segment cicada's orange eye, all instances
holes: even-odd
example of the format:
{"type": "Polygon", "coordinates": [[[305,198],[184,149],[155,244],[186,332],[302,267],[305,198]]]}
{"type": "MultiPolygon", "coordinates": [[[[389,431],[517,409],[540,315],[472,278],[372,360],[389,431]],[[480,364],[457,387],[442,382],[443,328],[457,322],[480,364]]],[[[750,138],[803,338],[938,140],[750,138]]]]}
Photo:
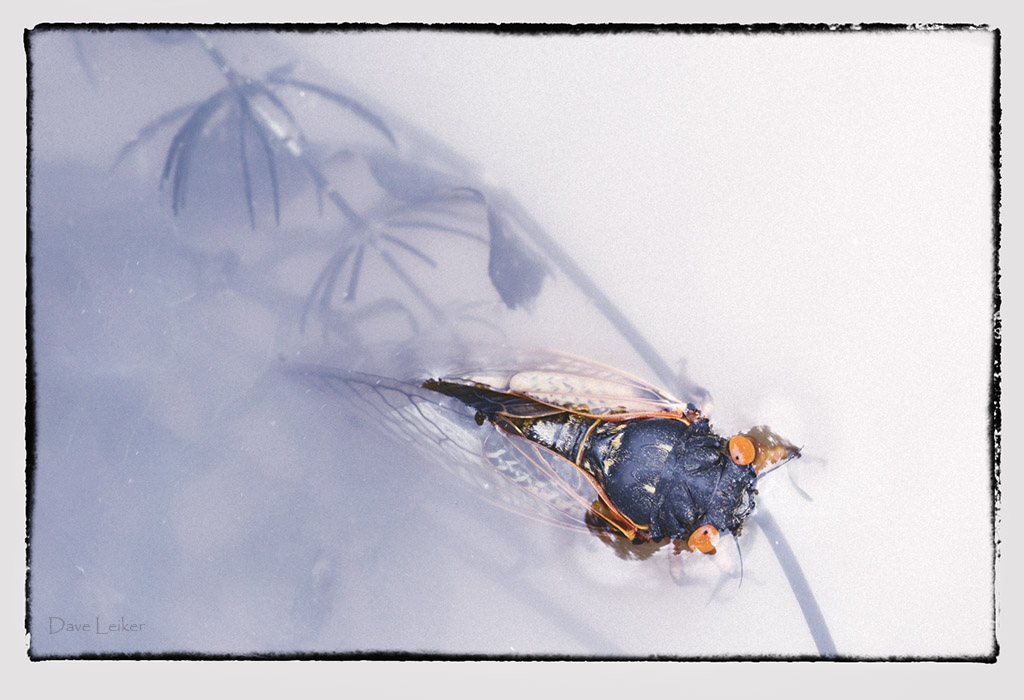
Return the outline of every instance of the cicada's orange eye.
{"type": "Polygon", "coordinates": [[[750,438],[739,435],[732,438],[729,443],[729,447],[731,459],[737,464],[743,466],[748,465],[755,460],[756,453],[755,446],[750,438]]]}
{"type": "Polygon", "coordinates": [[[704,525],[693,532],[688,540],[688,546],[691,551],[698,551],[705,554],[711,554],[715,553],[719,538],[718,530],[712,525],[704,525]]]}

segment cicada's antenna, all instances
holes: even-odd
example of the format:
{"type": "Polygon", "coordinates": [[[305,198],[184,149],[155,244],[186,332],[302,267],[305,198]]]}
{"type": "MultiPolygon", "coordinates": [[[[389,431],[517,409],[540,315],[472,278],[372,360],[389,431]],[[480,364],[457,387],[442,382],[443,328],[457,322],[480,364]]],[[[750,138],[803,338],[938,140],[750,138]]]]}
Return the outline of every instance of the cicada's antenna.
{"type": "MultiPolygon", "coordinates": [[[[788,472],[789,479],[793,487],[802,498],[813,503],[813,497],[806,491],[802,488],[798,482],[798,471],[791,468],[788,472]]],[[[806,465],[817,465],[823,469],[827,464],[827,460],[817,455],[803,455],[802,462],[806,465]]]]}
{"type": "Polygon", "coordinates": [[[796,476],[794,470],[788,470],[789,479],[793,487],[801,497],[808,501],[813,502],[813,497],[804,490],[800,486],[797,482],[796,476]]]}

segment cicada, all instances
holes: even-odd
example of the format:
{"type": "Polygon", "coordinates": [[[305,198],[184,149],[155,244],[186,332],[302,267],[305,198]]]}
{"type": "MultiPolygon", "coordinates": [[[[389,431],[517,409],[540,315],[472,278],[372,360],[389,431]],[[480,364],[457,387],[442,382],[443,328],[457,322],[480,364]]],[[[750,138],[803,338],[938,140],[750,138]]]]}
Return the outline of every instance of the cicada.
{"type": "Polygon", "coordinates": [[[539,519],[638,544],[671,540],[696,552],[713,554],[723,534],[737,535],[753,509],[758,477],[800,454],[799,449],[762,425],[727,438],[715,433],[703,408],[680,400],[642,380],[602,364],[567,355],[520,353],[489,369],[449,372],[424,379],[402,380],[352,371],[309,366],[296,369],[344,394],[356,407],[377,413],[374,424],[430,453],[430,460],[474,486],[487,500],[539,519]]]}
{"type": "Polygon", "coordinates": [[[426,380],[422,387],[456,399],[473,411],[478,426],[489,422],[517,444],[521,460],[534,463],[561,461],[574,466],[596,496],[587,507],[586,522],[592,530],[608,530],[637,543],[669,539],[685,542],[691,551],[713,554],[723,533],[739,534],[745,519],[753,510],[758,476],[799,455],[801,451],[763,425],[725,439],[714,432],[707,417],[692,403],[685,403],[639,379],[606,366],[576,358],[557,357],[538,366],[462,374],[426,380]]]}

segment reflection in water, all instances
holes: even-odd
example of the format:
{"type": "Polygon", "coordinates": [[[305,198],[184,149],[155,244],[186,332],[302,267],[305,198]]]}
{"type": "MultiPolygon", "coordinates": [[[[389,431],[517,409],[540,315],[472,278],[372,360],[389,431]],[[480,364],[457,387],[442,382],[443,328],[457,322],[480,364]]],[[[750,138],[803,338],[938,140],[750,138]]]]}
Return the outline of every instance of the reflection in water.
{"type": "Polygon", "coordinates": [[[589,533],[580,508],[574,527],[560,528],[528,502],[537,493],[509,487],[507,475],[461,457],[486,453],[493,430],[423,394],[382,391],[388,381],[433,378],[486,348],[528,346],[579,352],[657,379],[671,393],[704,405],[710,397],[671,366],[581,266],[576,249],[570,254],[519,205],[451,153],[260,33],[42,32],[33,33],[32,288],[37,435],[31,562],[32,652],[43,657],[99,653],[278,653],[680,656],[835,653],[827,627],[791,552],[779,570],[770,545],[789,551],[774,521],[755,512],[738,538],[723,538],[714,557],[690,555],[667,541],[636,546],[617,536],[589,533]],[[386,378],[368,393],[346,391],[352,371],[386,378]],[[97,633],[102,620],[143,623],[139,630],[97,633]],[[55,618],[75,623],[54,634],[47,625],[55,618]]]}

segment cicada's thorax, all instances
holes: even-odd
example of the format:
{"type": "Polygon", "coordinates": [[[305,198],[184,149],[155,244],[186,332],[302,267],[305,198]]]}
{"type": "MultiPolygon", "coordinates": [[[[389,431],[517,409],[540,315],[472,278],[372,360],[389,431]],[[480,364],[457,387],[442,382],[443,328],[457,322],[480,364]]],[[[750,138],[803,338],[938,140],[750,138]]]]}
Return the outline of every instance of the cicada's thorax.
{"type": "Polygon", "coordinates": [[[503,417],[495,422],[508,431],[516,433],[567,458],[589,474],[604,490],[606,498],[637,525],[648,528],[647,533],[651,539],[658,540],[665,537],[686,538],[697,528],[706,524],[714,525],[720,532],[736,532],[753,508],[753,486],[757,478],[752,467],[735,464],[727,455],[725,440],[712,432],[706,419],[689,424],[679,420],[655,418],[616,422],[565,412],[531,418],[503,417]]]}

